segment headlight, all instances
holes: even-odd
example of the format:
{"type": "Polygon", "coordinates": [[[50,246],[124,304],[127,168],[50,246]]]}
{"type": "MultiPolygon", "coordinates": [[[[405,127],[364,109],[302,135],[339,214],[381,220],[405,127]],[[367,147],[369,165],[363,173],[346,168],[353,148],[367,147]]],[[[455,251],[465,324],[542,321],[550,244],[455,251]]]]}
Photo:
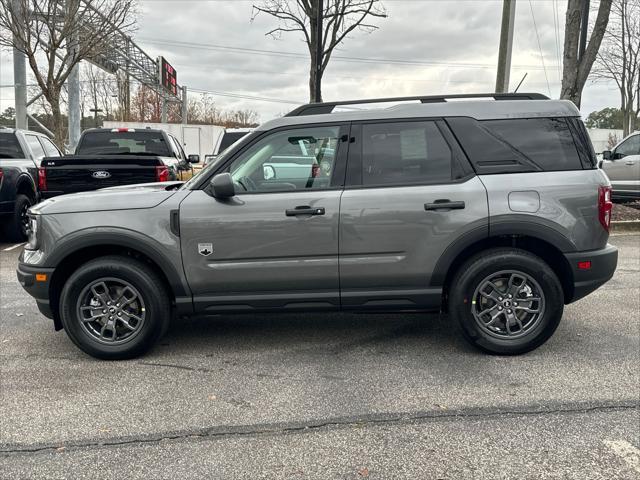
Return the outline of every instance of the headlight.
{"type": "Polygon", "coordinates": [[[39,246],[38,238],[40,218],[40,215],[29,214],[28,240],[25,246],[25,249],[30,250],[37,250],[39,246]]]}

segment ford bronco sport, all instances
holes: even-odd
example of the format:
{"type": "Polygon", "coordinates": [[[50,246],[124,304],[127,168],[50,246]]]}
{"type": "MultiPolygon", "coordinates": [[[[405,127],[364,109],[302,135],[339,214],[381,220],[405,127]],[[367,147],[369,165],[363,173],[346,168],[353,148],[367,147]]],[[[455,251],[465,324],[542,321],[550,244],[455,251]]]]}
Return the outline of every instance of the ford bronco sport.
{"type": "Polygon", "coordinates": [[[617,248],[608,245],[611,205],[609,180],[596,165],[595,155],[577,110],[571,102],[550,100],[539,94],[482,95],[380,99],[303,105],[284,117],[266,123],[234,145],[185,184],[168,183],[116,188],[52,198],[30,208],[30,238],[21,256],[17,274],[23,287],[36,299],[39,309],[81,349],[98,358],[119,359],[141,355],[161,338],[173,315],[306,310],[446,310],[466,340],[483,351],[500,354],[520,354],[538,347],[553,334],[562,316],[564,305],[584,297],[611,278],[617,265],[617,248]],[[387,102],[401,103],[390,108],[340,110],[343,105],[387,102]]]}

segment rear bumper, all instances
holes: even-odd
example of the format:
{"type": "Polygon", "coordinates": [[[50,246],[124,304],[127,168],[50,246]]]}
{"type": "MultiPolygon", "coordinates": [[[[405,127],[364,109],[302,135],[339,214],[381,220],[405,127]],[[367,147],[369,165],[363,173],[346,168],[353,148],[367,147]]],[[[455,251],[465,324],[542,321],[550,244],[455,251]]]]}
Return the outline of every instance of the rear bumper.
{"type": "Polygon", "coordinates": [[[0,215],[9,214],[13,214],[15,210],[15,201],[0,201],[0,215]]]}
{"type": "Polygon", "coordinates": [[[63,191],[42,191],[41,193],[41,197],[43,200],[46,199],[65,194],[65,192],[63,191]]]}
{"type": "Polygon", "coordinates": [[[573,302],[582,298],[595,290],[612,278],[617,266],[618,252],[617,248],[608,244],[604,249],[584,252],[564,254],[572,270],[574,287],[573,295],[567,303],[573,302]],[[579,268],[580,262],[590,262],[590,268],[579,268]]]}
{"type": "Polygon", "coordinates": [[[49,295],[49,288],[51,279],[54,269],[50,268],[36,267],[20,263],[16,271],[18,281],[28,294],[32,296],[36,301],[38,308],[43,315],[49,318],[55,318],[50,306],[49,295]],[[37,275],[41,278],[39,279],[35,276],[37,275]]]}

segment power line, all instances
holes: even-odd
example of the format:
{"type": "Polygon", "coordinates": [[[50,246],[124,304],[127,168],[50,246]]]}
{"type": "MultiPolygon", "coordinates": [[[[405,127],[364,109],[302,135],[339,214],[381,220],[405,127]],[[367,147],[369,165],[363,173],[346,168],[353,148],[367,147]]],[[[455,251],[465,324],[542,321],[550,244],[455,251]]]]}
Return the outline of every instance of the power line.
{"type": "MultiPolygon", "coordinates": [[[[258,54],[270,56],[276,56],[292,58],[308,58],[307,54],[291,52],[257,49],[216,44],[208,44],[195,42],[170,41],[161,39],[145,38],[141,37],[139,40],[147,43],[172,46],[182,48],[191,48],[208,50],[225,51],[232,53],[245,54],[258,54]]],[[[492,69],[496,68],[494,64],[456,62],[422,61],[359,57],[332,55],[331,60],[360,63],[388,64],[414,66],[438,66],[454,68],[471,68],[492,69]]],[[[527,69],[542,69],[537,65],[513,65],[516,67],[527,69]]]]}
{"type": "Polygon", "coordinates": [[[541,47],[540,39],[535,18],[532,4],[531,0],[529,0],[530,9],[533,21],[535,31],[538,45],[540,53],[542,66],[544,71],[545,78],[549,94],[551,97],[551,91],[546,68],[544,61],[544,58],[541,47]]]}
{"type": "Polygon", "coordinates": [[[560,43],[560,27],[559,29],[560,24],[559,15],[557,11],[557,0],[552,0],[552,4],[554,24],[554,28],[556,48],[556,55],[558,78],[559,82],[563,81],[562,80],[561,75],[561,64],[562,66],[560,43]]]}

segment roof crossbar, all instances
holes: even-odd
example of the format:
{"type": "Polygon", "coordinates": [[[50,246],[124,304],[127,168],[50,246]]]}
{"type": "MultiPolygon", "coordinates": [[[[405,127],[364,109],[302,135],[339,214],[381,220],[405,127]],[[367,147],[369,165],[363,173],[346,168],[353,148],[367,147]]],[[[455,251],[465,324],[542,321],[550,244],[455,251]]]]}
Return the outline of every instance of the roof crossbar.
{"type": "Polygon", "coordinates": [[[408,101],[419,101],[422,103],[436,103],[445,102],[449,99],[459,99],[492,98],[495,100],[547,100],[550,98],[540,93],[486,93],[484,94],[462,94],[446,95],[424,96],[398,97],[343,101],[306,104],[298,107],[287,114],[286,117],[322,114],[329,114],[338,106],[377,103],[386,103],[408,101]]]}

